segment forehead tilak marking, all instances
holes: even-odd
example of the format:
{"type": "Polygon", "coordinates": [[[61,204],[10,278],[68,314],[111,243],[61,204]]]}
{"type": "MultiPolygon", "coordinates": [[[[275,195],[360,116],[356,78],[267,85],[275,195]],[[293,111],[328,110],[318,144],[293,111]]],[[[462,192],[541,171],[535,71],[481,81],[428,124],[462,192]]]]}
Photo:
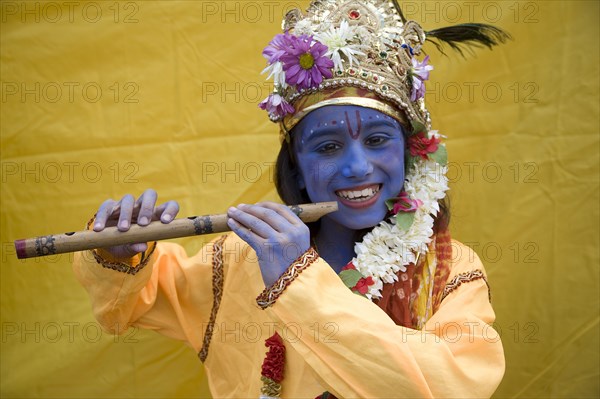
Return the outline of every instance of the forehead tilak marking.
{"type": "Polygon", "coordinates": [[[348,133],[353,140],[357,140],[360,135],[362,126],[362,122],[359,110],[355,110],[356,122],[356,128],[357,128],[356,132],[354,132],[350,122],[350,119],[347,111],[344,111],[347,124],[348,133]]]}

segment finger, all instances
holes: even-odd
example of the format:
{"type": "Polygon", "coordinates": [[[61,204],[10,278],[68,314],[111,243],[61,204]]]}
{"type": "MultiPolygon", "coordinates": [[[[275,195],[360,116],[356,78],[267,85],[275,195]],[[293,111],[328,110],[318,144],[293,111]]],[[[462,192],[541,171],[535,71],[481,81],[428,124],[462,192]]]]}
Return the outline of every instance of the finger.
{"type": "Polygon", "coordinates": [[[132,244],[126,245],[133,253],[133,255],[139,253],[144,252],[146,251],[148,247],[147,243],[136,243],[132,244]]]}
{"type": "Polygon", "coordinates": [[[268,224],[274,231],[279,232],[283,232],[289,230],[291,223],[284,217],[277,212],[272,209],[267,208],[259,205],[246,205],[242,209],[268,224]]]}
{"type": "Polygon", "coordinates": [[[146,226],[150,223],[152,219],[157,198],[157,193],[152,189],[147,189],[142,195],[136,202],[137,205],[139,205],[139,212],[137,218],[137,224],[142,226],[146,226]]]}
{"type": "Polygon", "coordinates": [[[106,227],[106,223],[110,215],[113,213],[116,202],[112,199],[108,199],[102,203],[96,214],[96,218],[95,218],[93,230],[96,231],[102,231],[106,227]]]}
{"type": "Polygon", "coordinates": [[[130,244],[109,248],[107,249],[114,257],[119,258],[124,258],[122,259],[130,258],[139,253],[147,251],[147,243],[137,243],[135,244],[130,244]]]}
{"type": "Polygon", "coordinates": [[[264,239],[258,235],[252,230],[236,221],[235,219],[230,218],[226,221],[229,228],[243,240],[252,248],[256,251],[264,240],[264,239]]]}
{"type": "Polygon", "coordinates": [[[255,204],[262,207],[273,211],[283,218],[288,222],[294,225],[294,226],[298,226],[304,224],[304,223],[289,207],[285,205],[272,202],[264,201],[266,202],[262,202],[255,204]]]}
{"type": "Polygon", "coordinates": [[[120,205],[119,221],[117,226],[119,231],[125,231],[129,230],[131,223],[135,201],[134,197],[128,194],[123,197],[119,203],[120,205]]]}
{"type": "Polygon", "coordinates": [[[161,205],[154,210],[153,220],[160,219],[162,223],[170,223],[177,215],[179,211],[179,205],[177,201],[171,200],[161,205]]]}
{"type": "Polygon", "coordinates": [[[247,229],[253,232],[263,238],[267,238],[276,231],[269,224],[252,214],[248,212],[250,205],[241,204],[237,207],[230,207],[228,211],[228,216],[244,226],[247,229]]]}

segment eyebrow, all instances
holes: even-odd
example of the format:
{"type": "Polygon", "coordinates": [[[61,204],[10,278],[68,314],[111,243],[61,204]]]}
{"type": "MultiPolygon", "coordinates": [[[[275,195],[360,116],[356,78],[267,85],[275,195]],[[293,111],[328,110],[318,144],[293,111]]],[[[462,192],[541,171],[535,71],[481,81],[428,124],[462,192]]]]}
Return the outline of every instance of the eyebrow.
{"type": "Polygon", "coordinates": [[[377,127],[380,125],[384,125],[390,127],[394,129],[398,129],[402,131],[402,127],[399,122],[395,121],[395,123],[386,118],[383,119],[369,120],[365,123],[364,124],[365,127],[377,127]]]}
{"type": "MultiPolygon", "coordinates": [[[[394,123],[386,118],[384,119],[367,120],[366,122],[363,122],[363,126],[362,130],[381,126],[385,126],[389,127],[393,129],[399,129],[401,134],[403,133],[403,129],[399,122],[394,123]]],[[[313,138],[335,133],[339,128],[338,126],[342,125],[345,126],[344,121],[342,121],[334,127],[330,124],[326,126],[315,127],[310,130],[314,131],[306,138],[307,141],[313,139],[313,138]]]]}

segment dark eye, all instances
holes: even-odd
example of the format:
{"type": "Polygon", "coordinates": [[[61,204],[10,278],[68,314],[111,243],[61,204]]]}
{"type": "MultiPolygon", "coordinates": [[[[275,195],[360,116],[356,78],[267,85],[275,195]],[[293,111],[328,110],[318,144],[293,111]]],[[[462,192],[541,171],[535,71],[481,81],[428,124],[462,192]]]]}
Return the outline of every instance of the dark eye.
{"type": "Polygon", "coordinates": [[[334,152],[341,147],[339,145],[335,143],[330,142],[322,145],[318,147],[316,151],[319,153],[324,154],[330,154],[334,152]]]}
{"type": "Polygon", "coordinates": [[[386,142],[388,138],[386,136],[380,135],[375,135],[377,136],[372,136],[367,138],[365,142],[365,144],[372,146],[377,146],[382,144],[386,142]]]}

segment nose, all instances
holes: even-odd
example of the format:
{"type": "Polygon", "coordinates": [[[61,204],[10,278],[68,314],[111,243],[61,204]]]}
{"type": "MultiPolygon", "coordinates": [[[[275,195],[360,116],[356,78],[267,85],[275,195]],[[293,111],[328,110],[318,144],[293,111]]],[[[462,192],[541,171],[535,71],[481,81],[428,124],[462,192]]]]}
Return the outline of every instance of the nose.
{"type": "Polygon", "coordinates": [[[344,155],[341,172],[342,176],[349,178],[363,178],[373,173],[373,164],[366,150],[362,146],[361,144],[355,143],[351,146],[350,146],[344,155]]]}

